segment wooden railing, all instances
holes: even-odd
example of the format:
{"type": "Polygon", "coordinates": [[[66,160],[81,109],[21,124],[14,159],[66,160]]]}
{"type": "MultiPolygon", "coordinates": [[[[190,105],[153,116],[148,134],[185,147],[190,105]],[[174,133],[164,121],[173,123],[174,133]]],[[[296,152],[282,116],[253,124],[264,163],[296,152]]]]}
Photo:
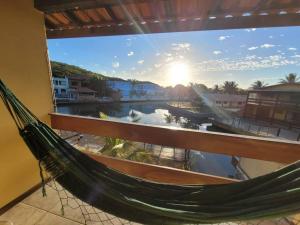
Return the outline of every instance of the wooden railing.
{"type": "Polygon", "coordinates": [[[166,167],[163,166],[153,165],[137,162],[121,159],[114,158],[97,154],[89,153],[86,154],[97,161],[102,163],[109,167],[113,168],[124,173],[149,180],[158,182],[178,184],[215,184],[230,183],[238,181],[237,180],[216,176],[199,173],[166,167]]]}
{"type": "MultiPolygon", "coordinates": [[[[166,127],[111,121],[94,118],[53,113],[51,115],[51,125],[54,129],[71,131],[101,136],[108,137],[115,137],[133,141],[187,149],[225,154],[283,163],[290,163],[300,159],[300,146],[299,142],[277,140],[271,139],[220,133],[190,130],[177,128],[175,129],[166,127]]],[[[193,173],[179,170],[174,171],[173,169],[112,158],[99,155],[89,155],[94,159],[123,172],[153,180],[180,183],[193,183],[197,180],[199,181],[195,183],[224,183],[233,182],[234,180],[225,178],[193,173]]]]}

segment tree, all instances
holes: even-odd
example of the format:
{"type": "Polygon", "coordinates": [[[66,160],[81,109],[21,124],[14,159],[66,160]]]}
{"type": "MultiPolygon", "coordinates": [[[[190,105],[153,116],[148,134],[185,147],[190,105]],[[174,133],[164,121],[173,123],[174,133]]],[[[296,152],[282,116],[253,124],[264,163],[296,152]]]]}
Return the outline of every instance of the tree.
{"type": "Polygon", "coordinates": [[[223,89],[224,93],[232,94],[236,94],[238,91],[238,84],[234,81],[225,81],[223,85],[223,89]]]}
{"type": "Polygon", "coordinates": [[[286,77],[285,75],[285,79],[281,79],[279,83],[284,84],[289,84],[300,83],[299,81],[300,79],[296,73],[289,73],[286,77]]]}
{"type": "Polygon", "coordinates": [[[220,86],[216,84],[215,86],[214,84],[213,91],[214,93],[218,93],[222,91],[221,90],[220,86]]]}
{"type": "Polygon", "coordinates": [[[251,86],[252,89],[259,89],[267,86],[269,84],[266,84],[262,81],[258,80],[254,82],[251,86]]]}

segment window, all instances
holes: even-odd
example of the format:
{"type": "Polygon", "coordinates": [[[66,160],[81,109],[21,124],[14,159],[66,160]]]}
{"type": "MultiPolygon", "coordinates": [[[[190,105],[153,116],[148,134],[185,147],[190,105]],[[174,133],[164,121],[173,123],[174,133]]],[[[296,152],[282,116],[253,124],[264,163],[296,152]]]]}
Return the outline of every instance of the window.
{"type": "Polygon", "coordinates": [[[66,93],[66,89],[61,89],[61,93],[64,94],[66,93]]]}
{"type": "Polygon", "coordinates": [[[72,81],[71,84],[73,86],[78,86],[78,82],[76,81],[72,81]]]}
{"type": "Polygon", "coordinates": [[[227,104],[229,102],[225,101],[224,100],[223,104],[227,104]]]}

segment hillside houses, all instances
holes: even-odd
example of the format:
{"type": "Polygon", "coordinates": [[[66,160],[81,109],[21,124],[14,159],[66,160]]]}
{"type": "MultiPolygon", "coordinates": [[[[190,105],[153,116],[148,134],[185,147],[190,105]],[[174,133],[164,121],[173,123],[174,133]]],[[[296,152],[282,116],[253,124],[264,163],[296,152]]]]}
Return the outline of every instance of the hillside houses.
{"type": "Polygon", "coordinates": [[[96,95],[96,91],[87,88],[86,78],[85,78],[78,76],[70,76],[68,77],[53,77],[52,80],[53,87],[55,96],[57,103],[82,102],[96,102],[97,100],[96,95]]]}
{"type": "Polygon", "coordinates": [[[156,84],[149,82],[144,82],[127,80],[105,80],[105,89],[109,89],[110,96],[103,96],[90,88],[90,80],[84,76],[76,75],[71,76],[59,77],[53,77],[52,80],[54,92],[57,103],[70,103],[93,102],[122,101],[131,101],[166,100],[165,92],[163,88],[156,84]]]}

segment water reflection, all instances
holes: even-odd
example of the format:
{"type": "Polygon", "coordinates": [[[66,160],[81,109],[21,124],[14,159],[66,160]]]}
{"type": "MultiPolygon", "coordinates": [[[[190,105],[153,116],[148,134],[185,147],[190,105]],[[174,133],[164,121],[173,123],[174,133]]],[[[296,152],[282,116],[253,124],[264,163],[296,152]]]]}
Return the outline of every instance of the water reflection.
{"type": "Polygon", "coordinates": [[[108,115],[109,119],[126,121],[129,122],[138,122],[146,124],[152,124],[166,126],[183,127],[181,128],[199,129],[199,125],[208,121],[208,118],[201,118],[200,120],[196,118],[189,118],[173,110],[170,110],[167,103],[162,102],[156,103],[140,103],[124,103],[102,104],[63,105],[58,107],[58,113],[87,116],[99,118],[99,113],[101,112],[108,115]]]}

